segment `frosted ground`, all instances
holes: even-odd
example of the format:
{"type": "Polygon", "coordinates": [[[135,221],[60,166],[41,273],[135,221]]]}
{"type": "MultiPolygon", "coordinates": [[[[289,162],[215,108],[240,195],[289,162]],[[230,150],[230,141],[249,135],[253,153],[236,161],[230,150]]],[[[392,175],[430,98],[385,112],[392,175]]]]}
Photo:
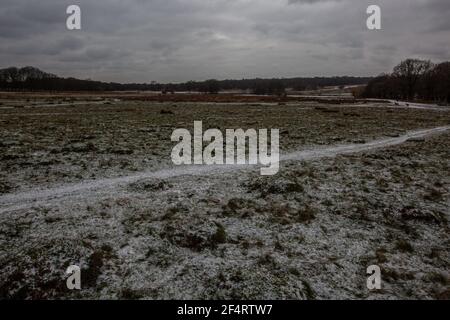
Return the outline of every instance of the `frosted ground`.
{"type": "Polygon", "coordinates": [[[382,299],[450,299],[449,262],[450,114],[447,108],[377,102],[360,102],[352,104],[323,104],[319,102],[260,103],[165,103],[53,97],[31,97],[26,100],[4,97],[0,101],[0,298],[65,298],[198,299],[220,298],[277,299],[382,299]],[[173,167],[170,162],[171,131],[179,127],[193,128],[193,120],[202,120],[205,128],[280,128],[282,159],[279,175],[261,178],[258,168],[224,167],[173,167]],[[82,290],[74,293],[66,289],[64,271],[71,263],[82,266],[82,290]],[[369,291],[366,287],[366,267],[373,264],[380,265],[382,272],[382,291],[369,291]]]}

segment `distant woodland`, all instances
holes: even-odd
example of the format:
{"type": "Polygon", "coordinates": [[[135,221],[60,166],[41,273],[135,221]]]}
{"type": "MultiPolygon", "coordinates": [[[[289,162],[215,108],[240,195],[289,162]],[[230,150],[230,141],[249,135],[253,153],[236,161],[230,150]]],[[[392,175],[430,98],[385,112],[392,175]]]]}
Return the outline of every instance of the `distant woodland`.
{"type": "Polygon", "coordinates": [[[407,100],[411,101],[415,100],[419,100],[446,104],[450,103],[450,62],[446,62],[435,64],[430,61],[415,59],[406,59],[396,66],[390,74],[383,74],[371,80],[366,87],[362,95],[367,98],[379,98],[386,99],[407,100]]]}
{"type": "Polygon", "coordinates": [[[358,97],[405,100],[411,101],[417,100],[448,104],[450,100],[450,62],[435,64],[428,60],[412,59],[406,59],[396,66],[391,73],[380,75],[376,77],[352,77],[348,76],[336,77],[323,77],[268,79],[216,80],[212,79],[204,81],[190,81],[183,83],[172,83],[164,84],[155,82],[149,83],[132,83],[126,84],[77,79],[73,78],[62,78],[32,67],[19,68],[13,67],[0,70],[0,90],[7,91],[154,91],[166,94],[177,92],[196,92],[216,94],[222,91],[238,90],[259,95],[285,95],[287,88],[291,91],[299,91],[314,90],[331,86],[341,87],[348,86],[365,86],[363,90],[353,90],[358,97]]]}
{"type": "Polygon", "coordinates": [[[0,89],[8,91],[133,91],[137,90],[142,91],[158,91],[164,94],[168,94],[174,92],[200,92],[213,94],[228,90],[240,90],[255,94],[268,95],[278,95],[283,94],[287,88],[297,91],[314,90],[322,87],[331,86],[362,85],[366,84],[373,78],[367,77],[317,77],[305,78],[271,79],[212,80],[200,81],[190,81],[183,83],[173,83],[163,84],[154,82],[150,83],[132,83],[128,84],[112,83],[88,80],[83,80],[72,78],[61,78],[55,75],[44,72],[36,68],[30,67],[20,68],[13,67],[0,70],[0,89]]]}

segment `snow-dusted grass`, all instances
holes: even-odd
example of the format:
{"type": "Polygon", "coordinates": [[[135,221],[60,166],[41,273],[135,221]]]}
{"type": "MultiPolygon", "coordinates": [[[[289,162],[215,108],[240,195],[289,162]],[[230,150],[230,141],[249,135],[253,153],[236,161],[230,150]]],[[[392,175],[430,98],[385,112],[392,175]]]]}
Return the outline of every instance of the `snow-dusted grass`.
{"type": "Polygon", "coordinates": [[[125,298],[169,299],[174,298],[337,299],[358,298],[448,298],[450,153],[448,130],[416,131],[450,125],[449,112],[437,110],[353,107],[311,104],[265,105],[164,104],[118,103],[110,105],[88,105],[10,109],[1,110],[0,241],[0,296],[6,298],[125,298]],[[260,177],[257,170],[170,168],[170,132],[175,127],[191,127],[194,120],[203,120],[209,127],[230,128],[281,128],[282,161],[279,175],[272,177],[260,177]],[[72,293],[65,288],[65,269],[70,263],[82,266],[82,291],[72,293]],[[381,291],[371,292],[366,289],[366,267],[372,264],[381,265],[383,286],[381,291]],[[413,139],[405,135],[415,131],[413,139]]]}

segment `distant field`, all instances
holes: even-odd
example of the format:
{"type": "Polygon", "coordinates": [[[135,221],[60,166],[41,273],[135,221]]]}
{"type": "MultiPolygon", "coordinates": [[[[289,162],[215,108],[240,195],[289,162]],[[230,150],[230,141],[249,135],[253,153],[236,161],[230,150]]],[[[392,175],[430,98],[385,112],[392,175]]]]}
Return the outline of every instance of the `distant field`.
{"type": "Polygon", "coordinates": [[[0,102],[0,297],[73,298],[266,298],[448,298],[450,178],[450,112],[445,109],[420,109],[380,102],[357,101],[349,98],[319,99],[216,95],[148,95],[111,93],[80,95],[21,94],[1,93],[0,102]],[[170,159],[172,131],[177,128],[191,128],[198,119],[203,121],[204,130],[211,128],[280,128],[281,155],[290,159],[283,162],[279,174],[269,178],[259,176],[254,169],[210,172],[182,170],[173,166],[170,159]],[[87,289],[76,294],[65,289],[64,269],[73,262],[83,265],[87,289]],[[379,293],[369,293],[365,287],[365,268],[375,262],[385,270],[385,287],[379,293]],[[447,127],[442,130],[389,144],[415,130],[447,127]],[[343,145],[360,146],[360,152],[341,154],[332,148],[343,145]],[[379,139],[381,148],[371,148],[366,144],[379,139]],[[314,150],[330,150],[312,157],[314,150]]]}
{"type": "Polygon", "coordinates": [[[232,103],[256,103],[260,102],[277,103],[308,101],[314,101],[337,104],[346,102],[351,104],[355,103],[364,102],[364,100],[356,100],[344,90],[329,90],[304,91],[301,95],[294,92],[290,95],[286,96],[271,96],[235,93],[206,94],[191,92],[184,92],[162,94],[160,92],[140,91],[123,91],[117,92],[113,91],[101,92],[59,92],[55,93],[43,92],[0,92],[0,100],[9,101],[20,101],[25,103],[30,102],[34,103],[38,102],[57,103],[96,101],[104,99],[117,99],[129,101],[166,102],[232,103]]]}

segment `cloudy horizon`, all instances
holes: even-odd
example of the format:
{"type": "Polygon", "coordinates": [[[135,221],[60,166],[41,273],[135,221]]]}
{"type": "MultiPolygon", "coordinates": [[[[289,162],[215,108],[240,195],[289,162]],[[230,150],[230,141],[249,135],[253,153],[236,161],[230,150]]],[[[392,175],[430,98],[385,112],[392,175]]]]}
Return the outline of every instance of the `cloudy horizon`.
{"type": "Polygon", "coordinates": [[[1,68],[12,66],[22,67],[30,65],[60,76],[120,82],[181,82],[190,80],[290,77],[349,75],[354,76],[374,76],[391,70],[400,60],[410,57],[429,59],[435,62],[449,60],[450,0],[373,1],[341,0],[140,0],[57,1],[53,0],[30,1],[24,0],[2,0],[0,11],[1,68]],[[372,31],[366,28],[366,9],[369,4],[378,4],[382,11],[382,31],[372,31]],[[82,12],[82,30],[70,31],[66,29],[66,7],[72,4],[80,5],[82,12]]]}

